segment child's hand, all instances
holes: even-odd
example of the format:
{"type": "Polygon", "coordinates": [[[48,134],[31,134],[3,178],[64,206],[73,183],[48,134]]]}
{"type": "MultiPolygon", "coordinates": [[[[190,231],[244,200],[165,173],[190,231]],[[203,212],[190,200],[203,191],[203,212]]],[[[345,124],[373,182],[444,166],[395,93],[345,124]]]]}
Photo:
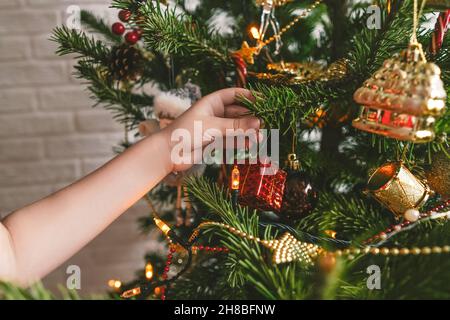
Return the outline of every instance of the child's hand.
{"type": "Polygon", "coordinates": [[[213,129],[225,136],[227,129],[241,129],[243,130],[260,128],[260,120],[253,116],[248,115],[248,110],[237,104],[236,98],[240,96],[244,96],[249,99],[254,98],[249,90],[238,88],[230,88],[218,91],[204,97],[162,131],[161,133],[168,144],[171,155],[171,161],[173,165],[173,171],[182,171],[189,168],[197,161],[202,159],[193,159],[201,155],[203,147],[212,142],[214,138],[204,132],[213,129]],[[189,159],[181,164],[173,158],[180,155],[180,149],[183,149],[183,159],[189,159]],[[196,137],[195,134],[200,135],[193,130],[196,123],[197,127],[201,123],[201,137],[196,137]],[[182,148],[173,149],[177,145],[181,145],[182,148]]]}

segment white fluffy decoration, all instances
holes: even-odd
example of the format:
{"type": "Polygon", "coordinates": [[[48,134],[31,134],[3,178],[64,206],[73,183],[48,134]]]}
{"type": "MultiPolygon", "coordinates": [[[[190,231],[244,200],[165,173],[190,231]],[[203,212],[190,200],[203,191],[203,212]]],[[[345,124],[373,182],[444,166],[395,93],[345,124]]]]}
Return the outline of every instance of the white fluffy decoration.
{"type": "Polygon", "coordinates": [[[167,92],[163,92],[154,98],[154,113],[159,119],[164,118],[175,119],[188,109],[191,105],[191,99],[187,97],[186,98],[182,98],[178,96],[173,93],[167,92]]]}

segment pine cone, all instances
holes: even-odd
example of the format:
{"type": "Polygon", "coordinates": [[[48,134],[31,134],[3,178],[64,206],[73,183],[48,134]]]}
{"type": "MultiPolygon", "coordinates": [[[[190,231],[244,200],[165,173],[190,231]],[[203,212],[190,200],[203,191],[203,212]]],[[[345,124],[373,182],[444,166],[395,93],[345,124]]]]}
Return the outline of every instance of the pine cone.
{"type": "Polygon", "coordinates": [[[122,44],[122,45],[114,47],[111,52],[110,67],[110,73],[113,79],[121,81],[133,80],[137,80],[142,73],[143,63],[143,57],[140,51],[134,47],[127,44],[122,44]]]}

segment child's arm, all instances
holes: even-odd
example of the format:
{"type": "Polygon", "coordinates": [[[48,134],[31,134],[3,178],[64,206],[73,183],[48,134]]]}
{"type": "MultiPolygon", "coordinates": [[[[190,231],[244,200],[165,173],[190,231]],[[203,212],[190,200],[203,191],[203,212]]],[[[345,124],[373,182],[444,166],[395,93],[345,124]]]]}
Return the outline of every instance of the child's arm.
{"type": "Polygon", "coordinates": [[[259,128],[259,120],[251,116],[240,117],[244,109],[236,105],[235,96],[243,94],[250,98],[249,91],[242,89],[225,89],[205,97],[165,129],[141,141],[94,172],[60,191],[11,214],[0,225],[0,278],[6,280],[27,284],[44,276],[88,243],[113,221],[143,196],[170,172],[187,168],[188,166],[175,166],[171,160],[171,132],[178,128],[185,128],[192,133],[194,120],[202,121],[203,129],[216,128],[223,132],[228,128],[259,128]]]}

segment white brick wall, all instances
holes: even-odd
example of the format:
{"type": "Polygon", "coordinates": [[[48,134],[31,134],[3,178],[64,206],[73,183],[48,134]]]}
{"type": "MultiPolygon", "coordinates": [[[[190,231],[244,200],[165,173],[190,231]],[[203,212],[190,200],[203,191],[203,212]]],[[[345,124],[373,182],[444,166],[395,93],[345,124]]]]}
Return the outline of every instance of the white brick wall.
{"type": "MultiPolygon", "coordinates": [[[[113,157],[112,147],[123,137],[122,127],[113,121],[109,113],[101,108],[91,109],[92,102],[83,87],[71,75],[73,62],[68,58],[57,57],[54,53],[56,45],[47,40],[53,28],[66,20],[68,5],[79,5],[83,8],[93,9],[103,16],[114,15],[114,11],[108,11],[110,0],[2,0],[0,4],[0,218],[13,210],[45,196],[85,175],[113,157]]],[[[146,207],[140,204],[130,210],[95,240],[46,278],[44,283],[53,288],[58,283],[65,284],[66,278],[65,270],[70,263],[80,265],[82,272],[82,294],[107,291],[106,281],[111,278],[119,278],[126,281],[134,278],[134,272],[143,266],[143,257],[148,248],[154,248],[156,243],[138,234],[136,218],[147,213],[146,207]]]]}

